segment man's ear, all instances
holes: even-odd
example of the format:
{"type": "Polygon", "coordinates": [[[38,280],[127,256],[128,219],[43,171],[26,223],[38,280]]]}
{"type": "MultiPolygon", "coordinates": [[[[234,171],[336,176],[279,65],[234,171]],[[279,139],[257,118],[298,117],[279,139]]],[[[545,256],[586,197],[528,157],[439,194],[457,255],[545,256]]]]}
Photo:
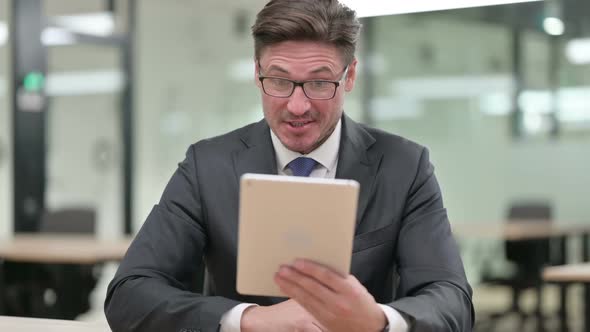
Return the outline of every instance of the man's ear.
{"type": "Polygon", "coordinates": [[[349,92],[353,90],[355,83],[357,71],[356,72],[358,61],[355,57],[352,62],[349,64],[348,69],[347,76],[345,79],[345,83],[344,87],[346,92],[349,92]]]}
{"type": "Polygon", "coordinates": [[[257,59],[255,57],[254,62],[254,75],[255,83],[259,88],[261,83],[259,79],[259,63],[257,59]]]}

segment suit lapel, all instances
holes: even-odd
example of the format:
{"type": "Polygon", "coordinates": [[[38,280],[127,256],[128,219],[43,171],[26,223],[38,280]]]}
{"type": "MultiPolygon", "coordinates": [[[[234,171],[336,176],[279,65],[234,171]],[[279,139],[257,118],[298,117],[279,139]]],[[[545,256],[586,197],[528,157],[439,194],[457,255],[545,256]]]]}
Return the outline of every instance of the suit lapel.
{"type": "Polygon", "coordinates": [[[277,174],[278,173],[276,165],[275,153],[270,136],[270,130],[265,120],[261,120],[250,127],[240,138],[246,148],[233,153],[233,157],[234,167],[238,181],[244,173],[277,174]]]}
{"type": "Polygon", "coordinates": [[[375,188],[375,182],[377,170],[382,157],[382,153],[372,153],[367,150],[375,143],[375,139],[363,128],[345,115],[342,117],[342,131],[336,178],[356,180],[360,185],[359,201],[357,211],[357,228],[363,217],[371,197],[375,188]]]}

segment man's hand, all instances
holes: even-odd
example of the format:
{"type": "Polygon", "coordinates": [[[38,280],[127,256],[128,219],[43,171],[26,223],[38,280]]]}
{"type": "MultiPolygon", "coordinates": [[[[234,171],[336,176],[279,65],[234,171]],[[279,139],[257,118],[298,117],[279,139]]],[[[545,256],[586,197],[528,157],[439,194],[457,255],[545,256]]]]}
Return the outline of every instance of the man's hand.
{"type": "Polygon", "coordinates": [[[375,301],[373,297],[359,281],[353,275],[343,276],[321,265],[305,260],[297,260],[292,266],[282,266],[275,276],[275,281],[282,291],[292,299],[296,301],[312,315],[329,331],[345,332],[352,331],[381,332],[386,325],[387,319],[383,311],[375,301]]]}
{"type": "Polygon", "coordinates": [[[247,308],[244,312],[241,319],[241,326],[240,330],[244,332],[317,332],[326,331],[315,318],[306,311],[303,307],[293,300],[289,300],[275,305],[264,307],[263,306],[257,307],[255,306],[247,308]]]}

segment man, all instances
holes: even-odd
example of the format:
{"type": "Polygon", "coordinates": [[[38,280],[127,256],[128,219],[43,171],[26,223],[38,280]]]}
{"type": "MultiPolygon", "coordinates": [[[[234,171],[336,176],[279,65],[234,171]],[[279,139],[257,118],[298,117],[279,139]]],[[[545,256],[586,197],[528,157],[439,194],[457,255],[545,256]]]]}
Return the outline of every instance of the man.
{"type": "Polygon", "coordinates": [[[357,71],[357,61],[354,56],[360,26],[354,12],[334,0],[272,0],[258,15],[253,30],[255,45],[255,80],[261,92],[264,120],[218,137],[202,141],[192,145],[131,246],[108,290],[105,311],[113,331],[358,331],[470,331],[474,320],[471,294],[426,149],[405,139],[357,124],[343,114],[345,94],[353,89],[357,71]],[[275,282],[290,299],[246,296],[237,293],[235,288],[236,270],[239,177],[246,172],[355,179],[361,186],[350,276],[342,276],[310,261],[285,262],[275,276],[275,282]],[[210,274],[215,296],[205,296],[191,291],[203,258],[210,274]],[[304,172],[297,166],[310,166],[304,172]]]}

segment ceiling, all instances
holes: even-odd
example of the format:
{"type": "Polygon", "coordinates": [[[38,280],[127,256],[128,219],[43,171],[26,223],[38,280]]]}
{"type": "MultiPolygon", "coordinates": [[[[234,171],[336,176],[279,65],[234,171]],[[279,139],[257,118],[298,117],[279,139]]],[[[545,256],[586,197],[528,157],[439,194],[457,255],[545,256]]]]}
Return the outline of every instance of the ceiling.
{"type": "Polygon", "coordinates": [[[514,4],[451,10],[442,12],[419,14],[414,15],[444,15],[450,18],[479,21],[541,31],[543,31],[543,20],[548,16],[556,16],[564,22],[565,26],[565,35],[568,37],[575,37],[590,36],[590,1],[586,0],[547,0],[539,2],[530,2],[514,4]]]}

